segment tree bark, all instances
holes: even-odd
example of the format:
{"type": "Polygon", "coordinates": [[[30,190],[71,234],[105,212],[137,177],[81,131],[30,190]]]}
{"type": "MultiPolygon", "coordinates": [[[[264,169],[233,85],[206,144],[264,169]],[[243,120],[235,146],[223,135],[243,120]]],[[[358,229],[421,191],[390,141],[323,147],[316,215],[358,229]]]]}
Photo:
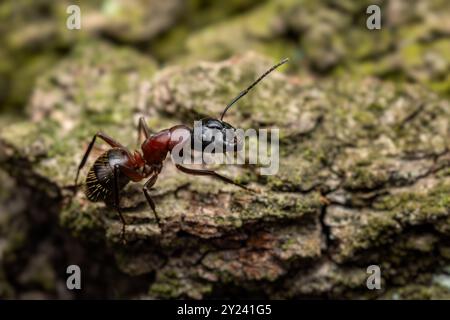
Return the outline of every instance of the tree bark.
{"type": "MultiPolygon", "coordinates": [[[[29,121],[2,124],[0,136],[0,166],[14,191],[28,190],[22,201],[27,205],[20,210],[4,209],[11,218],[1,222],[5,251],[16,253],[26,248],[34,258],[36,250],[22,243],[45,242],[56,250],[64,244],[69,248],[61,258],[50,258],[54,274],[46,278],[63,280],[66,266],[74,259],[70,248],[76,247],[85,258],[76,260],[89,265],[89,288],[120,279],[118,287],[109,286],[120,297],[181,298],[246,297],[291,298],[368,298],[449,297],[445,270],[450,258],[449,232],[450,214],[450,110],[448,102],[417,86],[398,85],[369,78],[329,80],[318,83],[305,83],[300,79],[275,72],[229,110],[225,120],[239,128],[280,128],[280,168],[276,175],[262,176],[257,166],[224,166],[218,171],[258,191],[252,193],[207,177],[185,176],[168,160],[152,192],[162,224],[158,226],[142,192],[142,184],[129,184],[123,192],[121,204],[127,223],[125,245],[120,240],[121,224],[114,210],[105,204],[89,202],[81,190],[72,198],[71,189],[78,164],[92,136],[101,129],[132,149],[137,147],[137,119],[143,114],[152,130],[157,131],[181,123],[192,126],[194,120],[207,116],[218,117],[226,104],[272,63],[266,58],[250,53],[217,63],[201,62],[167,68],[154,75],[155,65],[151,60],[129,50],[93,44],[77,49],[75,53],[39,79],[28,107],[29,121]],[[366,285],[369,265],[380,266],[382,279],[382,290],[369,290],[366,285]],[[26,229],[9,228],[19,217],[26,222],[26,229]],[[114,256],[114,264],[94,258],[92,254],[102,257],[114,256]],[[32,221],[27,213],[33,207],[37,218],[32,221]],[[50,230],[47,234],[32,233],[34,229],[50,230]],[[95,268],[114,271],[95,274],[95,268]],[[17,239],[20,230],[23,239],[17,239]]],[[[0,270],[0,285],[12,288],[10,278],[24,274],[12,263],[0,270]]],[[[0,295],[15,296],[14,289],[5,290],[0,295]]],[[[106,148],[100,144],[94,151],[97,156],[106,148]]],[[[95,159],[92,155],[83,175],[95,159]]],[[[62,297],[54,287],[51,291],[57,297],[62,297]]],[[[100,292],[111,297],[112,292],[100,292]]]]}

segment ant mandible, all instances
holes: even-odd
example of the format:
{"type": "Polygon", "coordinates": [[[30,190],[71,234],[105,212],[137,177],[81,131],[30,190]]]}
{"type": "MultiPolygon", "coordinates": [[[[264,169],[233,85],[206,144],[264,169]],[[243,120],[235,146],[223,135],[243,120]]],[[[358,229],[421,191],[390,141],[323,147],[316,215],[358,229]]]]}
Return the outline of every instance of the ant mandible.
{"type": "MultiPolygon", "coordinates": [[[[122,239],[124,236],[126,223],[120,207],[120,192],[130,181],[137,182],[148,178],[143,187],[143,192],[149,205],[153,211],[159,228],[161,225],[154,202],[149,193],[150,188],[154,185],[163,166],[163,162],[169,153],[178,145],[185,143],[193,138],[192,129],[184,125],[179,125],[151,134],[144,118],[140,117],[138,128],[138,140],[143,132],[146,140],[141,145],[142,153],[136,150],[132,153],[123,145],[108,135],[102,132],[97,132],[93,137],[78,167],[75,180],[75,193],[77,189],[79,175],[87,160],[98,137],[112,147],[98,157],[88,172],[85,183],[85,194],[90,201],[112,201],[122,223],[122,239]],[[174,136],[174,132],[179,133],[174,136]]],[[[200,119],[202,140],[201,149],[202,153],[208,144],[214,142],[214,136],[210,131],[222,131],[224,138],[220,141],[227,151],[231,147],[237,148],[237,140],[229,141],[224,133],[228,129],[234,130],[233,126],[223,120],[224,115],[231,106],[244,96],[265,77],[274,70],[289,60],[285,59],[269,69],[256,80],[246,89],[242,91],[226,106],[221,115],[220,120],[212,118],[200,119]]],[[[191,169],[176,163],[176,168],[186,174],[211,176],[245,189],[246,187],[237,183],[230,179],[211,170],[197,169],[191,169]]]]}

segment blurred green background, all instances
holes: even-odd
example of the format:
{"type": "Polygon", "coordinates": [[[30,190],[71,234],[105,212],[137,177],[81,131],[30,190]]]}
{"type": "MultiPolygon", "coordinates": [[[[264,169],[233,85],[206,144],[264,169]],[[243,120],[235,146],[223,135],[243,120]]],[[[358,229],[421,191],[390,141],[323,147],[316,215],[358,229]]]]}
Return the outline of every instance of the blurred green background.
{"type": "Polygon", "coordinates": [[[0,36],[2,43],[0,50],[0,112],[20,116],[33,88],[36,78],[69,53],[80,42],[101,40],[119,46],[131,47],[154,58],[162,66],[200,60],[219,60],[250,50],[261,52],[276,60],[286,56],[292,58],[288,72],[299,75],[303,81],[313,81],[348,74],[359,76],[371,75],[390,80],[420,83],[443,96],[450,96],[450,2],[446,0],[335,1],[293,0],[254,1],[248,0],[213,1],[199,0],[121,0],[81,1],[21,0],[17,1],[2,1],[0,5],[0,36]],[[382,11],[382,30],[367,30],[366,25],[366,8],[372,4],[378,4],[382,11]],[[81,9],[82,30],[68,30],[66,26],[67,6],[77,4],[81,9]]]}

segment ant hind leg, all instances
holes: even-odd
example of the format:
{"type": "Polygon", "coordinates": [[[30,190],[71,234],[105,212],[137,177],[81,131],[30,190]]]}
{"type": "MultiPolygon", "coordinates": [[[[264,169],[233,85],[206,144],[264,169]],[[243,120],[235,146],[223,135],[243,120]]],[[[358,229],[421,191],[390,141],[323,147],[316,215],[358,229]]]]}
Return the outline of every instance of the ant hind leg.
{"type": "Polygon", "coordinates": [[[119,180],[120,166],[115,164],[114,169],[114,205],[116,209],[122,224],[121,239],[123,243],[126,243],[125,238],[125,230],[126,222],[122,214],[122,212],[120,206],[120,198],[119,191],[120,193],[119,184],[119,180]]]}

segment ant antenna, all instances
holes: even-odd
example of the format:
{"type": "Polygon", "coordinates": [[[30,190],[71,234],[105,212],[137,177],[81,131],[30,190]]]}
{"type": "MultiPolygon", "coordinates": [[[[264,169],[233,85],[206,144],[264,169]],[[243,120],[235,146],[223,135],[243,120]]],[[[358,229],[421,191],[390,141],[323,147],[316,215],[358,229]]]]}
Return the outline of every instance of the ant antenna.
{"type": "Polygon", "coordinates": [[[229,108],[241,98],[244,96],[265,77],[274,70],[285,63],[290,59],[286,58],[277,64],[273,66],[263,74],[246,89],[240,92],[225,108],[221,115],[220,120],[222,120],[225,114],[229,108]]]}

